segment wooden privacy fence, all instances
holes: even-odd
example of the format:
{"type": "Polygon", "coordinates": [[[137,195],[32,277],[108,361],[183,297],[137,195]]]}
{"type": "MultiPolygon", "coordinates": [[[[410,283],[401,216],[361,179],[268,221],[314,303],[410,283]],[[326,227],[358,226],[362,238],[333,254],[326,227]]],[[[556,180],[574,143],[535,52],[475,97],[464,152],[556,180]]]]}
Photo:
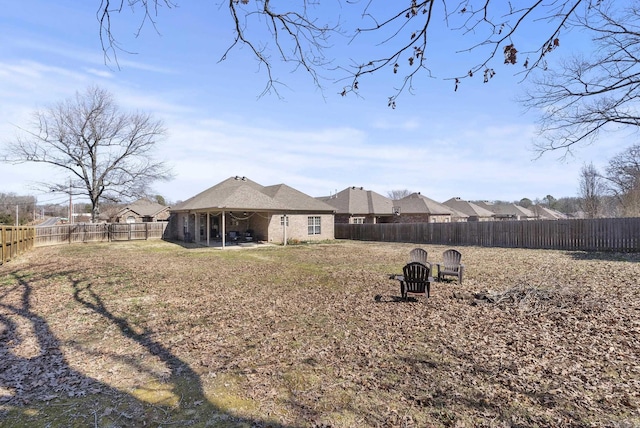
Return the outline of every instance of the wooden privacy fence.
{"type": "Polygon", "coordinates": [[[150,222],[146,223],[120,223],[98,224],[73,224],[39,227],[35,227],[35,246],[39,246],[54,245],[66,243],[142,240],[163,238],[167,226],[167,222],[150,222]]]}
{"type": "Polygon", "coordinates": [[[452,245],[464,245],[496,247],[599,251],[640,252],[640,218],[609,218],[605,219],[582,219],[560,220],[465,222],[455,223],[396,223],[374,224],[335,224],[335,235],[337,239],[452,245]]]}
{"type": "Polygon", "coordinates": [[[34,243],[35,231],[33,227],[22,227],[0,226],[0,265],[16,257],[22,253],[34,247],[34,243]]]}

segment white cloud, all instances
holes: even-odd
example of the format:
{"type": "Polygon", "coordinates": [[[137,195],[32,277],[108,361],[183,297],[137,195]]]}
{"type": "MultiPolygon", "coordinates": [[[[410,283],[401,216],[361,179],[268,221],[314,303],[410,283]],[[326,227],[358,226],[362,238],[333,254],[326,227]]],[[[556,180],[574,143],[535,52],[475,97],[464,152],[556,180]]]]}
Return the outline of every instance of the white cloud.
{"type": "MultiPolygon", "coordinates": [[[[156,157],[174,165],[177,176],[173,182],[158,184],[156,190],[170,200],[185,199],[230,176],[244,175],[264,185],[284,183],[317,197],[353,185],[386,194],[389,190],[406,188],[441,201],[457,195],[467,199],[519,199],[523,197],[568,196],[575,194],[579,170],[584,162],[594,158],[600,165],[617,152],[623,140],[603,139],[596,146],[579,151],[580,157],[560,163],[553,154],[536,159],[530,148],[535,129],[531,119],[515,115],[513,106],[501,107],[497,101],[488,110],[486,98],[461,97],[441,98],[436,92],[428,103],[408,95],[396,111],[361,100],[322,101],[314,94],[295,94],[286,103],[274,98],[255,101],[255,94],[244,94],[241,89],[252,84],[243,68],[231,76],[223,74],[234,68],[208,68],[200,73],[191,73],[199,64],[185,62],[184,68],[174,56],[170,62],[161,50],[155,52],[161,66],[131,58],[149,58],[154,56],[120,56],[121,71],[113,64],[106,68],[101,50],[90,51],[70,40],[59,43],[44,43],[45,34],[37,39],[22,38],[11,41],[14,53],[0,57],[0,134],[5,141],[15,135],[15,125],[25,125],[34,109],[71,96],[92,84],[98,84],[111,91],[124,109],[145,111],[164,121],[168,130],[167,139],[159,144],[156,157]],[[232,97],[224,86],[234,87],[232,97]]],[[[12,166],[0,165],[5,178],[0,191],[29,192],[27,183],[49,179],[59,173],[31,165],[12,166]]],[[[187,49],[206,49],[200,44],[187,49]]]]}

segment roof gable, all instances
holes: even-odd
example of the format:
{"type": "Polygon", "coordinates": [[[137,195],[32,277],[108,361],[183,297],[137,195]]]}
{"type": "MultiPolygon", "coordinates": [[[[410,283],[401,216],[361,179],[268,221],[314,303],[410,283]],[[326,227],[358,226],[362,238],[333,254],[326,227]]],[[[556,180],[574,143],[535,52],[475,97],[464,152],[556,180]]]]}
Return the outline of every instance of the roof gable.
{"type": "Polygon", "coordinates": [[[563,213],[553,209],[540,205],[533,205],[532,210],[536,215],[542,219],[549,219],[553,220],[562,219],[566,219],[567,215],[563,213]]]}
{"type": "Polygon", "coordinates": [[[343,214],[360,215],[392,215],[393,201],[388,198],[373,191],[365,190],[361,187],[352,186],[345,189],[332,196],[319,198],[336,209],[337,213],[343,214]]]}
{"type": "Polygon", "coordinates": [[[486,202],[478,202],[478,205],[495,213],[501,215],[507,215],[511,216],[533,218],[537,216],[530,210],[521,206],[512,203],[510,204],[494,204],[486,202]]]}
{"type": "Polygon", "coordinates": [[[120,217],[128,212],[132,212],[140,216],[145,217],[153,217],[165,210],[170,208],[155,202],[151,201],[147,199],[139,199],[120,210],[117,215],[120,217]]]}
{"type": "Polygon", "coordinates": [[[297,190],[283,184],[265,187],[244,177],[235,176],[223,181],[190,198],[173,208],[174,211],[200,210],[208,209],[227,210],[278,211],[322,211],[333,212],[333,208],[297,190]]]}
{"type": "Polygon", "coordinates": [[[466,201],[461,199],[457,197],[455,197],[443,202],[444,205],[461,212],[468,216],[482,218],[489,218],[494,216],[494,212],[490,211],[471,202],[466,201]]]}
{"type": "Polygon", "coordinates": [[[336,211],[333,207],[321,201],[295,189],[285,184],[278,184],[263,188],[263,192],[271,197],[276,201],[287,207],[288,210],[311,211],[327,211],[332,212],[336,211]]]}
{"type": "Polygon", "coordinates": [[[403,198],[395,201],[395,205],[399,206],[402,214],[424,214],[424,213],[432,215],[451,215],[451,210],[447,206],[420,194],[421,193],[413,193],[403,198]]]}

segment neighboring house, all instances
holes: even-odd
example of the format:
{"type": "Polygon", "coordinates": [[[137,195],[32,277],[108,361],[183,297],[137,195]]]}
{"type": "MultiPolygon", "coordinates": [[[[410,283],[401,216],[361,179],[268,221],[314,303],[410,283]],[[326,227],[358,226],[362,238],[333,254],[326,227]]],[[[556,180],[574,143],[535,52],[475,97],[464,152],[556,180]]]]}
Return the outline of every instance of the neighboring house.
{"type": "MultiPolygon", "coordinates": [[[[453,210],[467,216],[465,220],[471,222],[484,221],[490,221],[494,220],[494,213],[474,203],[463,200],[459,197],[455,197],[443,202],[443,204],[453,210]]],[[[465,221],[463,220],[458,220],[454,216],[454,221],[465,221]]]]}
{"type": "Polygon", "coordinates": [[[554,220],[567,219],[568,217],[567,215],[556,210],[540,205],[532,205],[531,209],[537,217],[538,219],[545,220],[554,220]]]}
{"type": "Polygon", "coordinates": [[[488,210],[493,212],[495,220],[530,220],[537,219],[537,215],[533,211],[518,205],[511,203],[512,204],[492,203],[484,201],[482,202],[476,202],[477,205],[488,210]]]}
{"type": "Polygon", "coordinates": [[[424,196],[417,192],[409,195],[401,199],[393,201],[394,209],[397,214],[394,218],[393,222],[398,223],[422,223],[426,222],[431,223],[452,222],[452,212],[450,208],[436,201],[424,196]]]}
{"type": "Polygon", "coordinates": [[[320,197],[316,198],[335,208],[335,224],[363,224],[388,223],[393,222],[393,201],[386,197],[370,190],[365,190],[361,187],[352,186],[330,196],[320,197]]]}
{"type": "Polygon", "coordinates": [[[126,206],[116,213],[116,214],[112,221],[116,223],[130,223],[149,222],[168,221],[170,214],[170,207],[165,206],[147,199],[140,199],[126,206]]]}
{"type": "Polygon", "coordinates": [[[470,217],[470,216],[461,211],[456,210],[456,209],[449,206],[448,208],[451,210],[451,221],[454,222],[468,222],[470,217]]]}
{"type": "Polygon", "coordinates": [[[331,206],[284,184],[263,186],[244,177],[235,176],[228,179],[188,199],[172,208],[168,234],[170,238],[189,242],[193,241],[206,245],[211,245],[215,242],[222,242],[223,247],[231,241],[262,241],[276,243],[284,243],[290,240],[304,241],[334,239],[334,215],[335,209],[331,206]]]}

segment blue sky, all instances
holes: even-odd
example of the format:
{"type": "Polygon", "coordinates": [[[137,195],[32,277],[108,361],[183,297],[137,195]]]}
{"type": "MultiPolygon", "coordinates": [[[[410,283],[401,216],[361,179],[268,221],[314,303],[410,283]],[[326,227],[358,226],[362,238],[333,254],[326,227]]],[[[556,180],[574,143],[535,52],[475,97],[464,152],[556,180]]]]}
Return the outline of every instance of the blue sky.
{"type": "MultiPolygon", "coordinates": [[[[226,7],[215,2],[186,2],[171,10],[162,10],[156,21],[160,35],[147,25],[138,38],[133,37],[142,16],[127,11],[115,17],[116,33],[125,48],[136,54],[119,53],[119,68],[113,63],[106,65],[100,44],[96,14],[100,1],[24,1],[7,3],[0,14],[0,145],[16,137],[16,126],[27,126],[32,111],[69,97],[93,84],[111,91],[123,110],[143,110],[164,121],[169,135],[158,145],[157,158],[167,161],[174,168],[175,180],[154,185],[156,192],[172,202],[183,200],[231,176],[242,175],[264,185],[285,183],[312,196],[323,196],[350,186],[361,186],[385,195],[396,188],[415,191],[441,202],[455,196],[470,200],[514,200],[577,195],[580,167],[590,161],[600,168],[627,143],[622,135],[606,135],[596,144],[580,148],[563,161],[558,158],[565,153],[548,153],[537,159],[532,145],[535,137],[535,112],[525,112],[515,100],[524,88],[513,69],[502,65],[500,59],[493,65],[498,73],[489,85],[478,79],[464,81],[457,93],[444,77],[460,73],[469,66],[470,57],[436,47],[455,38],[447,29],[434,33],[432,78],[425,76],[415,82],[414,94],[403,94],[394,110],[387,107],[387,98],[398,83],[389,70],[361,81],[361,97],[338,95],[343,85],[326,82],[321,92],[307,75],[275,60],[277,77],[287,86],[279,86],[280,98],[272,94],[260,97],[267,79],[246,47],[232,50],[225,61],[218,61],[234,38],[226,7]]],[[[38,165],[1,165],[0,192],[36,195],[41,202],[56,202],[55,197],[32,190],[33,182],[49,180],[64,181],[64,174],[38,165]]],[[[337,62],[378,50],[371,40],[358,39],[347,53],[346,40],[336,39],[331,52],[337,62]]],[[[577,50],[583,41],[576,34],[573,45],[563,44],[557,55],[577,50]]]]}

